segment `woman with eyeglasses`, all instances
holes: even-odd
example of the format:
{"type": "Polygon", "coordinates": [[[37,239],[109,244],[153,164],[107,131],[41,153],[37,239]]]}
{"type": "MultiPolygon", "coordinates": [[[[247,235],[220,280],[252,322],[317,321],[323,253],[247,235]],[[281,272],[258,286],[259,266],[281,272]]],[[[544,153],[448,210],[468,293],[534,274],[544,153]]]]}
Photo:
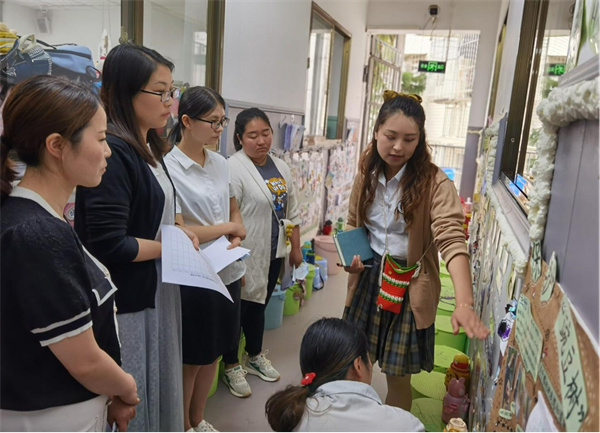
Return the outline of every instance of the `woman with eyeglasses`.
{"type": "MultiPolygon", "coordinates": [[[[230,248],[238,247],[246,235],[239,209],[231,188],[229,168],[226,159],[208,148],[217,146],[220,136],[229,120],[225,115],[225,102],[217,92],[206,87],[191,87],[183,93],[179,103],[178,120],[168,138],[175,145],[165,160],[176,187],[179,212],[186,226],[198,236],[202,247],[206,247],[222,236],[226,236],[231,243],[230,248]]],[[[210,389],[218,367],[219,356],[237,347],[240,331],[241,278],[247,270],[243,262],[237,261],[218,272],[232,298],[232,303],[218,292],[194,287],[181,286],[183,334],[183,363],[184,425],[186,431],[216,431],[204,418],[204,410],[210,389]]]]}
{"type": "MultiPolygon", "coordinates": [[[[123,366],[136,380],[141,401],[129,428],[134,431],[181,431],[183,427],[182,351],[181,310],[179,286],[161,282],[161,247],[160,226],[176,224],[175,190],[163,161],[167,146],[155,130],[165,126],[173,99],[178,93],[173,88],[172,63],[152,49],[123,43],[111,50],[104,63],[101,96],[108,118],[107,141],[112,153],[101,183],[95,189],[77,188],[75,211],[75,228],[84,245],[108,268],[117,287],[116,301],[123,366]]],[[[180,225],[197,248],[198,238],[180,225]]]]}

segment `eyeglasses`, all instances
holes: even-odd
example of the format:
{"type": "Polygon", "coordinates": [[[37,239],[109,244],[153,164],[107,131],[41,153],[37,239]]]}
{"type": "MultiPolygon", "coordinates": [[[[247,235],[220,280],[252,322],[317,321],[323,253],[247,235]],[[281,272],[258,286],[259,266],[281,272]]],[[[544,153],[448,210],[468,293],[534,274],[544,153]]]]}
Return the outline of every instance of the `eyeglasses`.
{"type": "Polygon", "coordinates": [[[140,92],[156,95],[161,97],[160,98],[161,102],[166,102],[170,100],[171,99],[178,99],[180,95],[180,89],[178,88],[174,88],[172,89],[167,91],[161,92],[156,92],[144,90],[140,90],[140,92]]]}
{"type": "Polygon", "coordinates": [[[217,121],[216,120],[212,121],[196,118],[194,119],[196,120],[211,124],[212,130],[216,130],[220,127],[226,127],[229,123],[230,119],[224,116],[221,120],[217,121]]]}

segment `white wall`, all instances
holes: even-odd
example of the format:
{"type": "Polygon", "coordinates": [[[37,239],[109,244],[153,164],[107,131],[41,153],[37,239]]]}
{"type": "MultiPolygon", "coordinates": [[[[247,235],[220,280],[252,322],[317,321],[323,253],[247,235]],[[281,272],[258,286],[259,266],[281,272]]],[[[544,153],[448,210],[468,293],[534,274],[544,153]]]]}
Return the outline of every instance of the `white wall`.
{"type": "Polygon", "coordinates": [[[309,0],[284,1],[278,0],[228,0],[226,4],[223,61],[222,94],[225,99],[304,112],[308,42],[311,12],[311,4],[309,0]]]}
{"type": "MultiPolygon", "coordinates": [[[[228,0],[226,4],[222,94],[226,99],[305,112],[305,101],[309,33],[311,18],[311,0],[228,0]]],[[[362,78],[366,37],[365,30],[367,0],[317,0],[318,4],[347,30],[352,33],[352,41],[346,109],[346,117],[359,119],[361,114],[362,78]]]]}
{"type": "MultiPolygon", "coordinates": [[[[369,30],[391,31],[398,30],[416,30],[421,31],[430,16],[428,7],[431,3],[439,5],[440,9],[436,24],[436,30],[480,30],[480,35],[471,109],[468,125],[481,127],[485,125],[485,120],[495,52],[497,42],[498,24],[502,2],[498,0],[464,0],[460,1],[446,0],[438,0],[430,2],[425,2],[421,0],[371,0],[368,7],[367,26],[369,30]]],[[[431,29],[431,22],[426,29],[431,29]]]]}
{"type": "Polygon", "coordinates": [[[98,46],[104,28],[108,29],[113,47],[117,44],[120,33],[120,6],[92,7],[64,7],[48,10],[47,15],[50,22],[51,34],[39,34],[35,22],[38,12],[36,7],[26,7],[5,1],[3,9],[3,20],[11,28],[15,28],[20,35],[32,33],[39,39],[51,44],[74,43],[89,47],[96,62],[98,58],[98,46]]]}

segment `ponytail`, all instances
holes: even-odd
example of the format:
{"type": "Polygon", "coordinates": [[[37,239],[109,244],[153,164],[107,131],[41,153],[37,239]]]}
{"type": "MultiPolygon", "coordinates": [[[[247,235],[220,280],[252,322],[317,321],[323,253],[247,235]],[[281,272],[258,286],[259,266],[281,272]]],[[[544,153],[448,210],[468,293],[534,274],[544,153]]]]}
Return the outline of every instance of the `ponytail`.
{"type": "Polygon", "coordinates": [[[167,137],[167,141],[173,145],[177,145],[181,140],[182,136],[182,129],[181,122],[179,119],[172,128],[169,133],[167,137]]]}
{"type": "Polygon", "coordinates": [[[272,429],[277,432],[291,432],[300,422],[306,407],[306,400],[312,394],[310,386],[298,386],[290,385],[283,390],[277,392],[268,399],[265,406],[265,410],[268,421],[272,429]]]}
{"type": "Polygon", "coordinates": [[[301,421],[306,409],[306,400],[314,394],[318,388],[330,382],[345,380],[356,359],[360,356],[366,365],[370,365],[368,354],[368,343],[365,334],[356,325],[338,318],[323,318],[309,326],[302,340],[300,350],[300,368],[304,376],[301,387],[291,385],[270,397],[265,406],[265,410],[269,424],[276,431],[291,431],[296,428],[301,421]]]}

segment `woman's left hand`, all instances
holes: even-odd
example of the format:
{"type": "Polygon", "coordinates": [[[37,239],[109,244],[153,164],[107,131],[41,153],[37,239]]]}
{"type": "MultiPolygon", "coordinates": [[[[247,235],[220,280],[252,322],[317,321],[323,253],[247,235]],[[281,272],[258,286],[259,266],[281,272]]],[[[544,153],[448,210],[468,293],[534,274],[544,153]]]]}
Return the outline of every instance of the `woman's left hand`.
{"type": "Polygon", "coordinates": [[[489,335],[490,331],[481,321],[474,311],[467,306],[458,305],[455,309],[451,317],[451,323],[453,328],[453,332],[456,336],[461,325],[469,338],[475,337],[481,340],[485,339],[489,335]]]}
{"type": "Polygon", "coordinates": [[[301,265],[303,260],[303,256],[300,248],[292,248],[290,253],[289,256],[289,261],[290,265],[294,266],[297,268],[301,265]]]}
{"type": "Polygon", "coordinates": [[[184,226],[176,224],[175,226],[184,232],[192,242],[195,249],[199,251],[199,240],[196,234],[189,229],[184,226]]]}

